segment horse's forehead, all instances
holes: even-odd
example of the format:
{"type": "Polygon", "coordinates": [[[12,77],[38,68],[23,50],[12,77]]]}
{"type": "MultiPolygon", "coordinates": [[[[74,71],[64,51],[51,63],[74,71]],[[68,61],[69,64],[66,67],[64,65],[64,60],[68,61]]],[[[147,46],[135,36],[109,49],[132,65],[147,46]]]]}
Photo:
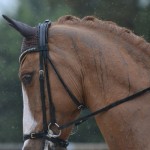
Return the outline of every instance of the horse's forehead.
{"type": "Polygon", "coordinates": [[[29,69],[27,68],[33,69],[37,68],[38,70],[39,62],[39,54],[37,53],[29,53],[25,55],[21,62],[20,67],[20,71],[23,70],[29,69]]]}

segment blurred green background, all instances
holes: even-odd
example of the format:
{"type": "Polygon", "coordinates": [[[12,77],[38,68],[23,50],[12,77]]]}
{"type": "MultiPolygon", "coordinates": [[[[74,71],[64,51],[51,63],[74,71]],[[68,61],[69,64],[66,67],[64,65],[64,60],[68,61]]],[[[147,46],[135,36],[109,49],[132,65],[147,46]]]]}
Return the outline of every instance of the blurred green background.
{"type": "MultiPolygon", "coordinates": [[[[101,19],[106,20],[110,20],[115,22],[120,25],[128,28],[138,35],[144,37],[148,42],[150,39],[150,0],[56,0],[19,0],[4,0],[5,4],[0,0],[0,15],[4,13],[9,16],[21,21],[29,24],[33,26],[37,25],[39,22],[43,22],[45,19],[49,19],[55,21],[61,16],[71,14],[82,18],[83,17],[89,15],[93,15],[101,19]]],[[[7,25],[5,21],[0,18],[0,143],[9,142],[22,142],[22,108],[23,110],[22,97],[20,83],[18,77],[18,66],[19,68],[18,58],[20,54],[20,49],[22,38],[19,34],[7,25]]],[[[70,137],[70,141],[75,142],[102,142],[103,140],[102,136],[96,126],[94,119],[90,119],[89,121],[80,126],[78,132],[70,137]]],[[[86,115],[86,111],[82,113],[86,115]]]]}

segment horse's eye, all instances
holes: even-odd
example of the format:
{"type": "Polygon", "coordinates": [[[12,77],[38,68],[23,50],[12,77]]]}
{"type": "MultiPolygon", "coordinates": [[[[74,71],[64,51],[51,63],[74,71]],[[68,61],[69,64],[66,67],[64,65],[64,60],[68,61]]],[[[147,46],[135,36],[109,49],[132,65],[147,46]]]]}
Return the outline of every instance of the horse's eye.
{"type": "Polygon", "coordinates": [[[31,83],[32,79],[32,74],[26,74],[22,76],[21,79],[24,85],[27,85],[31,83]]]}

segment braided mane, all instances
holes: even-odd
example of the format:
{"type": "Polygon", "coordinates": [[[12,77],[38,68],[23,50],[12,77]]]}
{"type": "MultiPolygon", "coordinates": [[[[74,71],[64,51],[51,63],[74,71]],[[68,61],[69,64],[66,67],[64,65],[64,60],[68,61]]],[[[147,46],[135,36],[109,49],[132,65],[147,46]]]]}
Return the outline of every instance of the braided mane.
{"type": "Polygon", "coordinates": [[[126,28],[118,26],[116,23],[109,21],[103,21],[96,18],[92,16],[87,16],[81,19],[77,17],[69,15],[61,17],[60,17],[56,23],[57,24],[61,24],[76,25],[80,25],[95,29],[99,29],[100,28],[104,30],[106,30],[115,34],[119,36],[128,42],[132,44],[141,49],[146,49],[150,51],[150,44],[147,42],[141,37],[136,35],[130,30],[126,28]]]}

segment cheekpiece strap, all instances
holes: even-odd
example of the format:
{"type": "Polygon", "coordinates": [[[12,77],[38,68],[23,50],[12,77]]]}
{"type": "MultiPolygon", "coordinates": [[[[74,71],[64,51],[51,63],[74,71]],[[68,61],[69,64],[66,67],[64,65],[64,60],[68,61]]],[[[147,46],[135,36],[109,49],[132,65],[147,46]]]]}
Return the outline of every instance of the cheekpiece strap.
{"type": "Polygon", "coordinates": [[[45,90],[44,90],[45,88],[44,77],[45,79],[44,75],[46,60],[48,53],[48,28],[51,23],[49,20],[47,20],[43,23],[38,25],[38,49],[40,53],[39,58],[40,62],[39,67],[40,71],[39,69],[39,77],[40,87],[41,101],[42,105],[43,119],[43,131],[46,132],[47,132],[48,128],[47,120],[46,115],[46,107],[45,94],[45,90]],[[40,73],[43,72],[42,74],[40,73]]]}

